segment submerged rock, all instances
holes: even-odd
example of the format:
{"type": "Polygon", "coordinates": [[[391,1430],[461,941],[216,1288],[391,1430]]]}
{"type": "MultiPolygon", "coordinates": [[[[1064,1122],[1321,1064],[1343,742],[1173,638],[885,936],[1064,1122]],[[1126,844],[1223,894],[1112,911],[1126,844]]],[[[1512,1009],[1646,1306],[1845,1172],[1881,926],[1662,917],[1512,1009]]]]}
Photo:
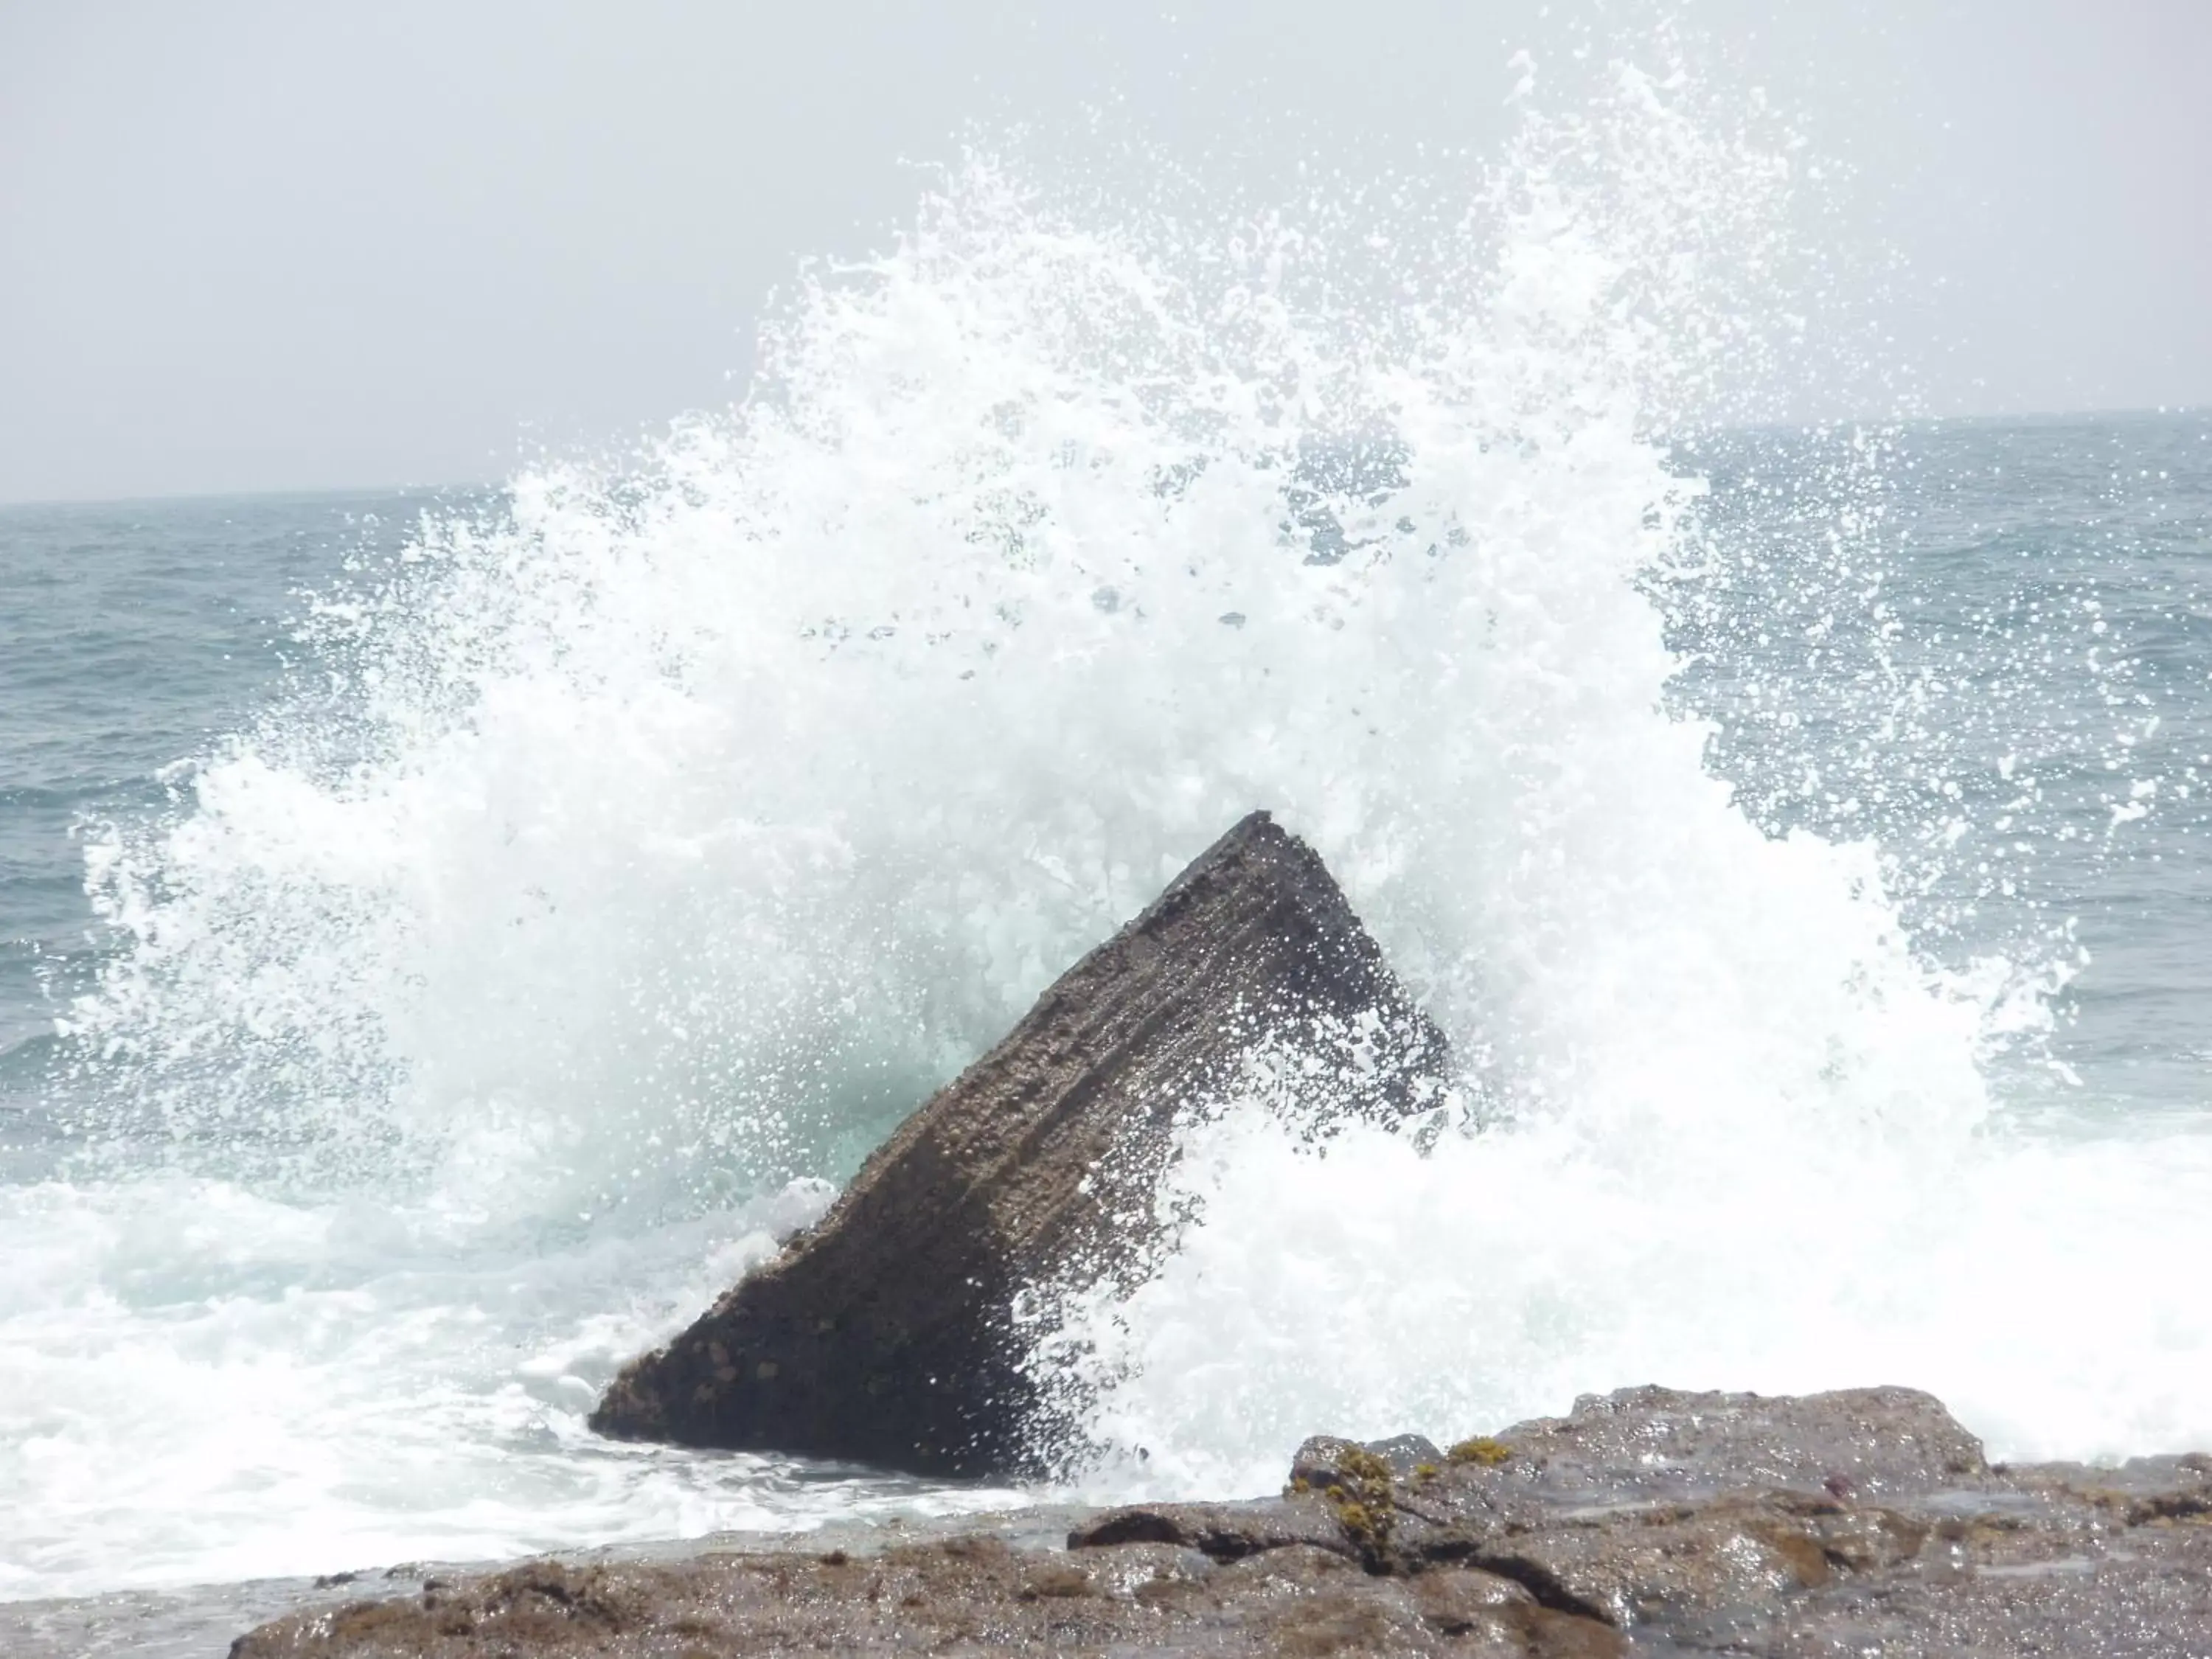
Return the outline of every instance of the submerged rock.
{"type": "Polygon", "coordinates": [[[1407,997],[1316,854],[1256,812],[1210,848],[1142,915],[1060,977],[1004,1041],[915,1112],[867,1162],[823,1222],[735,1287],[669,1346],[633,1363],[612,1383],[591,1422],[608,1436],[714,1447],[785,1450],[948,1475],[1000,1474],[1036,1468],[1041,1412],[1070,1403],[1048,1395],[1024,1360],[1040,1327],[1020,1310],[1108,1284],[1124,1291],[1146,1278],[1170,1240],[1156,1203],[1182,1123],[1237,1097],[1258,1095],[1315,1133],[1346,1112],[1390,1119],[1434,1109],[1442,1099],[1447,1048],[1438,1030],[1407,997]]]}

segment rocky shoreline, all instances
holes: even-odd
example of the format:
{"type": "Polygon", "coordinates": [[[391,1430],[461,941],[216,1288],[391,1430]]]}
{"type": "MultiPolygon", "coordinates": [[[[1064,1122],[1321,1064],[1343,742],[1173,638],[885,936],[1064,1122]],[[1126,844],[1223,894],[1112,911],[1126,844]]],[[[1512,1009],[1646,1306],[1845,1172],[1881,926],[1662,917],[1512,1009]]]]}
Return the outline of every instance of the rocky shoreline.
{"type": "MultiPolygon", "coordinates": [[[[1457,1441],[1309,1439],[1267,1498],[1014,1514],[546,1558],[479,1571],[399,1568],[374,1578],[321,1582],[230,1646],[231,1659],[713,1659],[732,1655],[1464,1655],[1576,1659],[1631,1654],[2091,1656],[2101,1659],[2212,1659],[2212,1455],[2150,1457],[2115,1468],[1997,1465],[1932,1395],[1892,1387],[1789,1398],[1640,1389],[1582,1399],[1570,1413],[1457,1441]]],[[[1128,1291],[1171,1254],[1188,1217],[1160,1200],[1185,1124],[1211,1111],[1266,1111],[1311,1142],[1359,1119],[1421,1138],[1481,1127],[1462,1110],[1445,1038],[1401,985],[1313,850],[1256,812],[1228,831],[1133,921],[1067,970],[999,1045],[921,1106],[863,1166],[830,1213],[669,1342],[623,1369],[592,1419],[604,1434],[708,1447],[765,1448],[938,1474],[1044,1480],[1083,1462],[1081,1376],[1036,1363],[1041,1328],[1022,1312],[1041,1291],[1128,1291]]],[[[70,1648],[66,1608],[0,1613],[0,1650],[12,1655],[213,1652],[204,1606],[192,1645],[132,1646],[84,1626],[70,1648]]],[[[270,1612],[268,1599],[236,1606],[238,1625],[270,1612]]]]}
{"type": "Polygon", "coordinates": [[[713,1659],[742,1654],[1212,1654],[1595,1656],[1723,1653],[1784,1659],[1840,1655],[2062,1654],[2105,1659],[2197,1659],[2212,1651],[2212,1455],[2139,1458],[2119,1467],[1990,1465],[1978,1444],[1932,1396],[1899,1388],[1771,1398],[1645,1389],[1584,1399],[1570,1413],[1441,1448],[1413,1434],[1364,1444],[1322,1436],[1299,1449],[1280,1496],[1235,1503],[1147,1504],[706,1544],[674,1559],[541,1559],[287,1615],[238,1639],[232,1659],[456,1659],[497,1655],[713,1659]]]}

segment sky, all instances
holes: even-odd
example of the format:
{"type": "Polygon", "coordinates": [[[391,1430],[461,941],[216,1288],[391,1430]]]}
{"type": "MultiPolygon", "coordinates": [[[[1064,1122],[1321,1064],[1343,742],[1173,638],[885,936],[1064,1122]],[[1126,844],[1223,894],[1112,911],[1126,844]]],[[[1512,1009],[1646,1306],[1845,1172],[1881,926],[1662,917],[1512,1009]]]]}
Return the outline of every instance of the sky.
{"type": "MultiPolygon", "coordinates": [[[[1100,112],[1170,153],[1263,190],[1304,160],[1357,173],[1443,149],[1482,154],[1508,131],[1514,51],[1555,62],[1576,28],[1627,40],[1637,0],[1127,0],[1122,5],[718,0],[381,0],[375,6],[301,6],[290,0],[0,0],[0,501],[495,480],[542,450],[603,445],[743,394],[756,319],[810,257],[850,258],[885,245],[967,132],[1079,132],[1100,112]]],[[[1828,228],[1898,264],[1882,322],[1931,411],[1977,414],[2212,404],[2212,0],[1686,0],[1676,8],[1742,85],[1765,88],[1850,174],[1848,216],[1828,228]]]]}

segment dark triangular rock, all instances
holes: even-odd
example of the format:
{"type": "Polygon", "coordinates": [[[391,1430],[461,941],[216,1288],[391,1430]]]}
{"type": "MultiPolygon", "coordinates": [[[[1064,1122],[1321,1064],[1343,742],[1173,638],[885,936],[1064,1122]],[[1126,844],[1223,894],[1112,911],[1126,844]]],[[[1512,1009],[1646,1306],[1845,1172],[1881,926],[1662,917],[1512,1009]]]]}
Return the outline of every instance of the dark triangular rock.
{"type": "Polygon", "coordinates": [[[1143,915],[1062,975],[1006,1039],[915,1113],[866,1164],[825,1219],[729,1292],[669,1346],[634,1362],[612,1383],[591,1423],[615,1437],[811,1454],[948,1475],[1032,1470],[1040,1395],[1014,1312],[1024,1287],[1075,1288],[1110,1276],[1125,1287],[1141,1279],[1164,1243],[1153,1193],[1173,1158],[1179,1121],[1255,1089],[1321,1129],[1335,1111],[1402,1115],[1437,1103],[1446,1060],[1441,1033],[1405,995],[1316,854],[1256,812],[1205,852],[1143,915]]]}

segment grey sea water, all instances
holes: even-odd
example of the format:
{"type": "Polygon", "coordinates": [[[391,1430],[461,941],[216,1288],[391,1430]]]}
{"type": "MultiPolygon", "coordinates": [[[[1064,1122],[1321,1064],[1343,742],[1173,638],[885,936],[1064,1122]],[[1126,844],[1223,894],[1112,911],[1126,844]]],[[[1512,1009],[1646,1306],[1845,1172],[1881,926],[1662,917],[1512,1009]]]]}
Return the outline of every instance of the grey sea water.
{"type": "MultiPolygon", "coordinates": [[[[963,1504],[1003,1498],[775,1460],[704,1458],[593,1444],[580,1415],[614,1365],[809,1213],[853,1164],[886,1116],[971,1048],[991,1015],[956,1015],[927,1052],[894,1045],[841,1085],[856,1115],[769,1154],[714,1135],[717,1074],[695,1051],[681,957],[709,945],[667,918],[707,901],[691,887],[584,937],[631,960],[629,977],[601,981],[590,955],[509,954],[532,914],[635,879],[628,837],[671,858],[653,815],[598,826],[594,800],[671,787],[708,690],[684,680],[685,708],[629,696],[622,725],[564,726],[550,750],[591,759],[592,795],[504,774],[485,720],[410,751],[385,727],[351,759],[317,721],[374,697],[405,653],[374,656],[303,620],[424,603],[409,573],[456,523],[534,546],[506,495],[377,493],[0,508],[0,1224],[11,1273],[0,1306],[0,1596],[219,1579],[963,1504]],[[397,969],[364,990],[351,951],[406,951],[319,894],[360,884],[477,975],[514,979],[507,1010],[579,980],[580,998],[613,998],[664,1045],[533,1074],[523,1056],[553,1025],[443,1029],[397,969]],[[464,823],[507,811],[519,909],[470,891],[500,880],[464,860],[411,892],[410,825],[426,797],[464,823]],[[686,1136],[677,1167],[769,1170],[673,1187],[625,1212],[624,1182],[652,1186],[664,1141],[686,1136]],[[414,1024],[410,1048],[361,1061],[363,1024],[414,1024]],[[541,1121],[527,1107],[582,1074],[597,1092],[541,1121]],[[70,1036],[82,997],[125,1014],[70,1036]],[[374,821],[314,808],[303,776],[374,821]],[[447,1161],[431,1181],[401,1156],[427,1143],[447,1161]],[[507,1158],[562,1182],[501,1186],[507,1158]],[[256,1070],[252,1091],[224,1094],[233,1066],[256,1070]],[[210,886],[241,866],[265,888],[210,886]]],[[[1978,1054],[1997,1129],[2051,1146],[2188,1145],[2212,1126],[2212,416],[2149,414],[1722,434],[1675,450],[1667,468],[1709,481],[1667,561],[1641,579],[1677,662],[1664,694],[1674,719],[1707,724],[1704,766],[1765,836],[1869,848],[1913,957],[1988,995],[1978,1054]]],[[[661,562],[623,563],[600,548],[592,583],[526,562],[468,566],[551,608],[555,638],[588,639],[635,590],[673,580],[681,540],[647,521],[661,562]]],[[[427,726],[449,675],[490,708],[527,670],[465,633],[434,630],[404,714],[427,726]]],[[[2056,1449],[2112,1450],[2203,1414],[2185,1390],[2130,1400],[2056,1449]]],[[[2133,1164],[2094,1166],[2124,1213],[2133,1164]]],[[[1109,908],[1146,882],[1108,872],[1109,908]]],[[[1572,1371],[1572,1326],[1546,1337],[1572,1371]]]]}
{"type": "Polygon", "coordinates": [[[1957,965],[1995,951],[2073,963],[2081,971],[2055,1000],[2052,1040],[1993,1059],[2012,1109],[2205,1121],[2212,1030],[2212,953],[2202,946],[2212,892],[2206,793],[2212,769],[2212,416],[2143,414],[1919,424],[1877,441],[1857,435],[1736,437],[1696,458],[1713,477],[1713,520],[1723,542],[1755,550],[1732,580],[1690,605],[1673,639],[1692,659],[1676,686],[1681,702],[1718,722],[1710,763],[1762,826],[1875,841],[1896,866],[1895,889],[1917,946],[1957,965]],[[1859,445],[1879,449],[1881,482],[1840,525],[1814,483],[1859,445]],[[1838,556],[1836,538],[1857,534],[1861,550],[1838,556]]]}
{"type": "Polygon", "coordinates": [[[289,637],[305,592],[332,583],[347,557],[396,550],[433,495],[380,492],[0,507],[0,696],[7,714],[0,754],[0,1049],[12,1056],[10,1106],[20,1116],[36,1096],[26,1067],[71,992],[81,990],[99,943],[88,931],[79,826],[89,818],[159,811],[171,799],[165,772],[240,727],[268,696],[298,655],[289,637]]]}

